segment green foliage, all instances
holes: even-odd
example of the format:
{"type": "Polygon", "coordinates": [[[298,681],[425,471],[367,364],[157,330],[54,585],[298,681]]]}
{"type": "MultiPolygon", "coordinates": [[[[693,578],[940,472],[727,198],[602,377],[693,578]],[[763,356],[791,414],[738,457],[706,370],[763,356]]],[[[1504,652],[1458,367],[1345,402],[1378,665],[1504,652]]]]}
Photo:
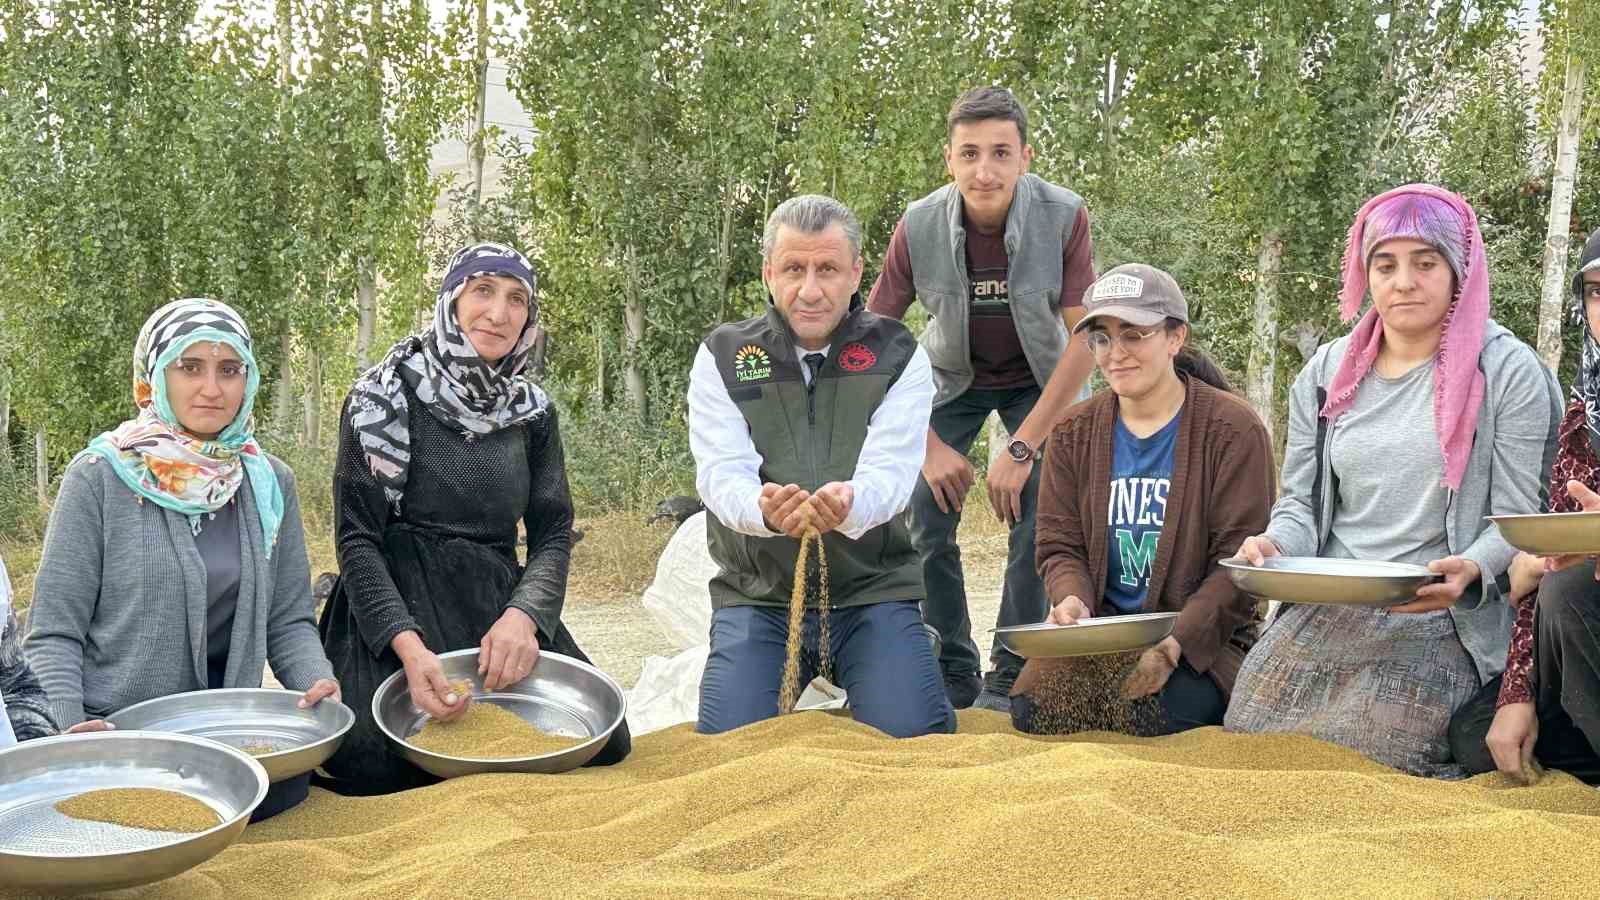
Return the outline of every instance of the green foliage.
{"type": "MultiPolygon", "coordinates": [[[[506,163],[502,192],[481,202],[429,176],[430,148],[467,119],[477,76],[476,0],[449,0],[432,19],[427,0],[222,0],[142,0],[12,0],[0,7],[0,185],[0,369],[15,404],[11,439],[44,428],[56,462],[129,413],[128,358],[136,329],[152,309],[180,295],[214,295],[239,307],[253,327],[269,393],[315,358],[324,372],[310,405],[330,422],[354,372],[357,282],[371,273],[381,302],[371,355],[424,320],[445,258],[472,238],[511,242],[537,260],[543,323],[550,333],[549,386],[565,412],[571,479],[584,507],[632,506],[693,488],[682,415],[687,376],[696,345],[713,326],[763,309],[759,234],[770,209],[797,192],[829,192],[851,205],[865,224],[866,291],[904,205],[944,182],[945,109],[973,84],[1006,83],[1030,106],[1034,171],[1087,197],[1099,267],[1137,259],[1171,270],[1187,291],[1199,340],[1234,374],[1250,364],[1259,249],[1266,234],[1284,241],[1276,299],[1283,338],[1278,385],[1300,365],[1299,342],[1339,334],[1335,303],[1345,230],[1363,199],[1407,180],[1432,180],[1464,193],[1481,212],[1490,256],[1496,317],[1532,340],[1550,169],[1547,146],[1569,48],[1600,83],[1600,3],[1550,0],[1539,14],[1547,56],[1537,86],[1524,83],[1511,0],[1273,0],[1252,4],[1117,0],[492,0],[488,41],[534,125],[530,142],[486,136],[506,163]],[[650,399],[642,421],[621,411],[624,373],[633,371],[650,399]],[[627,340],[629,308],[643,314],[637,346],[627,340]]],[[[1577,242],[1600,221],[1600,104],[1588,105],[1574,221],[1577,242]]],[[[293,412],[267,436],[323,482],[325,447],[301,446],[293,412]]],[[[0,531],[13,489],[0,472],[0,531]]]]}
{"type": "Polygon", "coordinates": [[[18,421],[47,430],[56,461],[132,412],[128,373],[134,334],[150,312],[175,297],[218,297],[239,309],[251,327],[268,385],[280,374],[291,333],[307,348],[327,348],[354,319],[357,270],[369,265],[391,292],[417,293],[427,271],[421,237],[435,200],[427,159],[453,97],[425,2],[226,2],[202,22],[194,0],[107,4],[96,0],[19,0],[6,6],[0,52],[0,236],[13,251],[0,270],[1,363],[12,373],[18,421]],[[278,65],[286,53],[298,62],[285,80],[278,65]]]}

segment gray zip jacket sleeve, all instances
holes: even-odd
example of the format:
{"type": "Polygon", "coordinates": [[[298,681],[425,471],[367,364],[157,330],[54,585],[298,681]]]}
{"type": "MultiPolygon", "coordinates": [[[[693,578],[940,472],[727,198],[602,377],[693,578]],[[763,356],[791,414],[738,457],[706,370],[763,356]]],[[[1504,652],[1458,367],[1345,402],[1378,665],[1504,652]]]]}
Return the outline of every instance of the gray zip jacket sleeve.
{"type": "MultiPolygon", "coordinates": [[[[1562,408],[1558,383],[1534,352],[1504,327],[1489,321],[1478,365],[1485,377],[1485,393],[1461,490],[1450,494],[1446,531],[1450,552],[1476,562],[1482,576],[1451,609],[1459,635],[1485,682],[1503,671],[1513,612],[1494,583],[1517,552],[1483,516],[1538,512],[1546,507],[1545,478],[1553,457],[1562,408]]],[[[1289,433],[1282,470],[1280,499],[1274,506],[1266,535],[1287,556],[1317,556],[1328,539],[1337,487],[1327,451],[1328,430],[1320,418],[1321,403],[1348,345],[1348,335],[1321,347],[1296,378],[1290,394],[1289,433]]],[[[1397,485],[1397,502],[1403,502],[1404,486],[1397,485]]]]}

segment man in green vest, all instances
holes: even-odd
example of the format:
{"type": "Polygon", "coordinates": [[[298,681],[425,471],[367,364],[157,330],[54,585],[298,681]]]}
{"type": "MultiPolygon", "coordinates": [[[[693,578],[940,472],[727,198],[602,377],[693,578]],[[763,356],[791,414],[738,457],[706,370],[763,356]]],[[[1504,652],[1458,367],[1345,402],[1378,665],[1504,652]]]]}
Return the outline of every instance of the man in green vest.
{"type": "Polygon", "coordinates": [[[1022,660],[995,642],[989,655],[994,669],[980,681],[981,658],[973,640],[956,533],[966,493],[976,478],[966,455],[991,412],[997,412],[1013,439],[988,470],[987,491],[992,510],[1011,527],[998,626],[1043,622],[1050,608],[1035,563],[1034,515],[1039,479],[1038,458],[1047,435],[1073,402],[1088,395],[1082,390],[1093,362],[1082,340],[1069,340],[1070,330],[1082,316],[1081,297],[1095,279],[1088,221],[1081,196],[1027,172],[1032,158],[1026,110],[1006,88],[982,87],[962,93],[949,111],[944,155],[951,182],[910,205],[896,227],[868,303],[869,310],[898,320],[917,298],[931,316],[921,342],[931,358],[936,394],[921,481],[911,503],[912,539],[922,560],[927,594],[923,613],[942,638],[941,667],[948,695],[958,709],[974,704],[1003,711],[1022,660]]]}
{"type": "Polygon", "coordinates": [[[701,685],[698,731],[715,734],[777,715],[789,630],[789,606],[801,539],[809,526],[820,533],[829,581],[828,599],[809,594],[800,637],[801,687],[831,661],[831,679],[846,690],[855,718],[897,738],[954,731],[955,720],[920,616],[922,569],[901,514],[918,480],[934,388],[927,355],[901,323],[866,312],[858,293],[862,272],[860,223],[847,207],[828,197],[809,195],[786,200],[770,215],[763,237],[763,278],[771,297],[764,315],[715,328],[697,352],[689,387],[690,445],[697,464],[697,487],[706,508],[709,550],[720,571],[710,582],[713,611],[709,654],[701,685]]]}

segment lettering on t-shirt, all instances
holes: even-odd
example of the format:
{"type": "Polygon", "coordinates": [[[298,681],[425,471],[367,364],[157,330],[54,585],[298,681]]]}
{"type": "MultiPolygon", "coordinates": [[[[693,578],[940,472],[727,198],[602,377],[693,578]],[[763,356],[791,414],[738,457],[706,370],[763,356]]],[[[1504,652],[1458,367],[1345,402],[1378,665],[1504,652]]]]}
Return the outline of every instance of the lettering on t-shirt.
{"type": "Polygon", "coordinates": [[[1135,477],[1112,478],[1108,520],[1116,543],[1121,572],[1115,573],[1121,584],[1131,589],[1144,584],[1150,576],[1164,518],[1170,478],[1135,477]]]}
{"type": "Polygon", "coordinates": [[[980,279],[972,282],[971,293],[973,302],[987,301],[989,302],[1008,303],[1009,299],[1007,279],[980,279]]]}

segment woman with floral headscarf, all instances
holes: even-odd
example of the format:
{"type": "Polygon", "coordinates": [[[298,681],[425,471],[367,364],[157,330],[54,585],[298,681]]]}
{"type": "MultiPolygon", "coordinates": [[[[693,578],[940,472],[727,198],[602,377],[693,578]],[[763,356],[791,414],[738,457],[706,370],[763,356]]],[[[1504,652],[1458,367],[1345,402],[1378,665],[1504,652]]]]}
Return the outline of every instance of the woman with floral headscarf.
{"type": "MultiPolygon", "coordinates": [[[[136,416],[96,438],[68,465],[53,509],[37,576],[25,655],[45,690],[56,725],[65,728],[149,699],[192,690],[261,686],[265,662],[284,686],[304,693],[303,706],[340,693],[318,639],[294,476],[286,466],[263,451],[252,434],[252,414],[260,378],[246,324],[232,308],[208,299],[184,299],[158,309],[141,328],[133,355],[136,416]]],[[[308,778],[277,784],[256,815],[262,818],[305,798],[308,778]]]]}
{"type": "Polygon", "coordinates": [[[1303,733],[1351,747],[1380,762],[1421,776],[1460,777],[1464,769],[1451,759],[1446,733],[1450,716],[1504,669],[1512,621],[1505,572],[1515,553],[1484,515],[1536,512],[1561,409],[1554,378],[1529,347],[1489,318],[1489,279],[1476,213],[1459,195],[1420,183],[1395,189],[1370,200],[1356,216],[1345,251],[1341,314],[1354,319],[1370,290],[1372,305],[1350,334],[1318,349],[1293,384],[1280,496],[1264,534],[1246,539],[1236,557],[1258,565],[1267,555],[1319,556],[1425,565],[1443,578],[1418,590],[1416,601],[1385,611],[1349,606],[1286,605],[1245,659],[1223,724],[1231,731],[1303,733]]]}
{"type": "MultiPolygon", "coordinates": [[[[453,256],[437,298],[431,329],[397,342],[385,360],[359,378],[345,402],[335,474],[335,524],[341,576],[321,619],[324,643],[359,719],[338,753],[325,765],[331,789],[348,794],[386,793],[437,781],[390,751],[370,712],[371,697],[384,678],[403,668],[414,705],[433,717],[447,721],[465,710],[468,698],[458,696],[445,679],[437,654],[470,647],[480,650],[479,667],[491,692],[529,675],[542,648],[587,661],[560,620],[571,552],[572,510],[556,413],[543,392],[523,375],[537,322],[536,279],[531,263],[515,249],[488,243],[467,247],[453,256]],[[527,532],[527,564],[519,564],[516,551],[519,520],[527,532]]],[[[616,763],[631,749],[625,724],[619,728],[590,765],[616,763]]]]}
{"type": "MultiPolygon", "coordinates": [[[[1509,595],[1518,608],[1504,674],[1490,682],[1451,722],[1450,737],[1454,756],[1472,774],[1498,770],[1531,782],[1535,774],[1534,762],[1565,771],[1591,784],[1600,784],[1600,639],[1600,579],[1594,556],[1579,555],[1543,558],[1520,552],[1511,564],[1509,595]]],[[[1573,320],[1583,328],[1583,351],[1572,399],[1560,426],[1556,455],[1550,471],[1549,496],[1551,512],[1600,511],[1600,318],[1600,230],[1589,236],[1572,282],[1573,320]]]]}

